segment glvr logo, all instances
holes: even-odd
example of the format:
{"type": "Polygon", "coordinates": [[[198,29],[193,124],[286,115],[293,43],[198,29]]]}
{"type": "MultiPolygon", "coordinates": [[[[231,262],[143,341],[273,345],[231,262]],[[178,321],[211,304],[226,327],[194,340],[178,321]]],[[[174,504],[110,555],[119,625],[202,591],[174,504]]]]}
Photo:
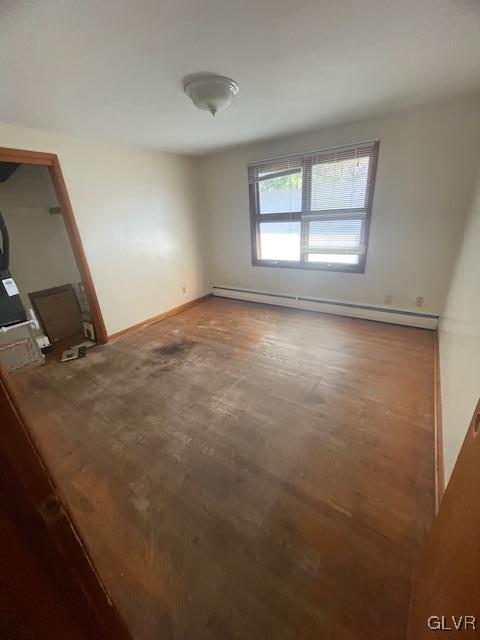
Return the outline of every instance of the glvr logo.
{"type": "Polygon", "coordinates": [[[433,630],[452,630],[456,631],[463,630],[476,630],[476,617],[469,615],[464,616],[453,616],[449,617],[445,616],[430,616],[428,619],[428,627],[433,630]]]}

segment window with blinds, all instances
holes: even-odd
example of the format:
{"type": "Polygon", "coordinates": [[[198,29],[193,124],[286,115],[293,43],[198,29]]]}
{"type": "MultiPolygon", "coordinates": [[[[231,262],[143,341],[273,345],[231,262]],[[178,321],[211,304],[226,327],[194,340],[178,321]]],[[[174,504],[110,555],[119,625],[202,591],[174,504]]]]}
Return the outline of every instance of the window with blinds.
{"type": "Polygon", "coordinates": [[[252,258],[255,265],[279,266],[364,272],[379,142],[375,141],[361,144],[255,163],[248,166],[252,233],[252,258]]]}

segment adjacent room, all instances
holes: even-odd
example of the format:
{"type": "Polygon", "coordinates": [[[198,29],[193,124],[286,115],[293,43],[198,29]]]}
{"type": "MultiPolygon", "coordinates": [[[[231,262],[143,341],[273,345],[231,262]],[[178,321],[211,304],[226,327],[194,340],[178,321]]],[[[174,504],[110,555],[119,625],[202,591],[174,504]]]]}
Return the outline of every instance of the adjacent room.
{"type": "Polygon", "coordinates": [[[47,359],[54,362],[73,358],[70,347],[81,349],[80,354],[95,344],[95,329],[91,316],[83,283],[77,267],[59,203],[47,167],[10,163],[0,163],[0,213],[2,217],[3,259],[5,263],[2,270],[3,286],[1,292],[2,318],[2,331],[0,335],[0,360],[7,371],[12,372],[27,366],[45,364],[47,359]]]}
{"type": "Polygon", "coordinates": [[[0,185],[0,282],[1,464],[0,539],[11,548],[0,585],[0,617],[8,638],[179,640],[422,640],[437,630],[475,637],[480,583],[474,571],[480,552],[475,536],[479,433],[480,308],[478,298],[480,211],[480,4],[462,0],[424,0],[393,3],[315,1],[235,3],[230,1],[62,3],[4,3],[1,16],[0,185]]]}

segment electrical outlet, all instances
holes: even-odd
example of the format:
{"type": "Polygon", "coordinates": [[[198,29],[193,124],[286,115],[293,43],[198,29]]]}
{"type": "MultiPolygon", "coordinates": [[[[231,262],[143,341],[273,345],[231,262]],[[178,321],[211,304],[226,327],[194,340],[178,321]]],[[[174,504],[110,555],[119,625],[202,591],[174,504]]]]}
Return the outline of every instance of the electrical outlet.
{"type": "Polygon", "coordinates": [[[386,294],[384,298],[384,303],[387,304],[392,304],[393,300],[393,296],[390,294],[386,294]]]}
{"type": "Polygon", "coordinates": [[[181,288],[181,290],[182,294],[186,294],[186,287],[184,284],[181,288]]]}
{"type": "Polygon", "coordinates": [[[418,307],[422,307],[424,302],[424,297],[422,296],[417,296],[415,299],[415,306],[418,307]]]}

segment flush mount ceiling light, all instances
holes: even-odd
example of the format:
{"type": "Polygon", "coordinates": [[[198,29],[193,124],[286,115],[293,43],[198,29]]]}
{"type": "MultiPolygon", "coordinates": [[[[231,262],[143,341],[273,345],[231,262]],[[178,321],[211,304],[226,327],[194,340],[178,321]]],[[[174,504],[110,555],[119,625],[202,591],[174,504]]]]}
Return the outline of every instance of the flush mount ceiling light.
{"type": "Polygon", "coordinates": [[[210,74],[198,74],[189,78],[184,81],[184,90],[197,108],[208,111],[214,116],[219,111],[227,108],[230,104],[233,98],[238,92],[239,88],[237,83],[229,77],[210,74]]]}

